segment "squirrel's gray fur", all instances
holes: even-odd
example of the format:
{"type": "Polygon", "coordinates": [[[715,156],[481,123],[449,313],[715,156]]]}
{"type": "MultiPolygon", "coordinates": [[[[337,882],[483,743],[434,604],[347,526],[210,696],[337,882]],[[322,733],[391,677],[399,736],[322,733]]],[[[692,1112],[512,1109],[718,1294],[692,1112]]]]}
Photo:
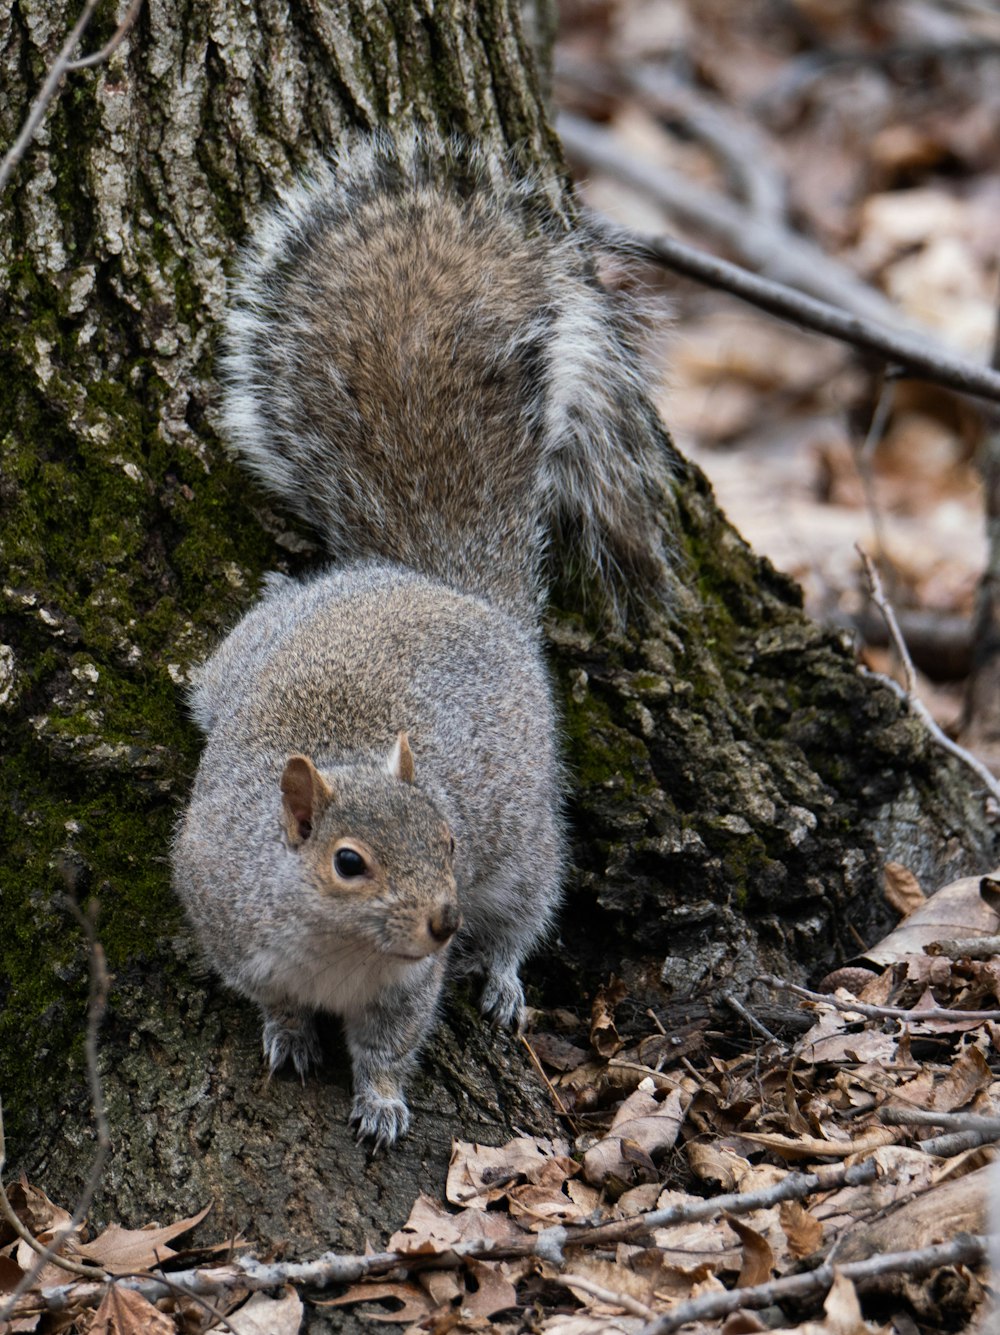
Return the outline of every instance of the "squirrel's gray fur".
{"type": "Polygon", "coordinates": [[[558,900],[564,854],[555,716],[537,629],[548,543],[575,537],[610,582],[622,568],[656,581],[664,570],[657,516],[665,463],[639,391],[640,365],[628,310],[595,281],[588,247],[553,214],[538,183],[519,179],[506,160],[463,148],[359,136],[312,180],[291,190],[263,221],[235,283],[228,319],[226,421],[240,453],[263,484],[320,531],[339,567],[301,582],[278,577],[196,676],[191,705],[208,741],[174,848],[174,881],[210,962],[230,985],[260,1004],[271,1069],[290,1058],[303,1075],[316,1052],[311,1016],[320,1009],[341,1014],[353,1063],[354,1122],[376,1144],[389,1144],[408,1127],[403,1081],[433,1021],[445,972],[484,971],[483,1010],[509,1024],[522,1010],[519,963],[549,928],[558,900]]]}

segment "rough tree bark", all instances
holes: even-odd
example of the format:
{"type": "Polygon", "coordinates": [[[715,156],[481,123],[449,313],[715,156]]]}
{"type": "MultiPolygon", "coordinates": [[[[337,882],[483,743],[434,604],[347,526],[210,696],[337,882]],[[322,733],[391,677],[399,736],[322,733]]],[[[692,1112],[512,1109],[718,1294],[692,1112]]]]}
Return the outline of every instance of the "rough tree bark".
{"type": "MultiPolygon", "coordinates": [[[[492,1141],[554,1124],[545,1094],[513,1039],[487,1031],[464,992],[453,997],[413,1091],[414,1133],[395,1153],[369,1164],[346,1130],[350,1078],[334,1025],[324,1074],[307,1084],[262,1078],[256,1015],[203,977],[168,884],[167,843],[196,762],[197,738],[184,712],[183,674],[236,618],[268,568],[305,569],[320,553],[237,470],[215,432],[214,342],[229,258],[260,202],[334,143],[343,125],[426,123],[513,145],[540,166],[559,161],[516,0],[458,0],[453,4],[148,0],[134,30],[106,66],[74,73],[2,201],[0,392],[3,581],[0,648],[3,795],[0,1071],[10,1157],[67,1201],[85,1176],[93,1130],[81,1072],[87,957],[62,897],[100,899],[100,933],[116,979],[101,1047],[114,1150],[93,1214],[135,1225],[216,1202],[215,1227],[308,1249],[382,1240],[421,1189],[440,1190],[452,1135],[492,1141]]],[[[684,593],[670,617],[652,615],[619,631],[596,628],[566,590],[549,616],[553,669],[562,692],[575,847],[561,938],[528,975],[536,1000],[579,1008],[613,969],[668,1023],[708,1006],[722,983],[738,991],[761,965],[803,974],[850,954],[878,926],[880,869],[886,856],[905,861],[930,884],[997,860],[981,794],[957,764],[940,756],[890,692],[859,676],[845,643],[804,619],[794,585],[752,554],[722,518],[701,475],[678,462],[676,546],[684,593]]],[[[0,15],[0,133],[9,142],[76,12],[70,0],[18,0],[0,15]]],[[[126,7],[120,0],[104,11],[94,45],[126,7]]]]}

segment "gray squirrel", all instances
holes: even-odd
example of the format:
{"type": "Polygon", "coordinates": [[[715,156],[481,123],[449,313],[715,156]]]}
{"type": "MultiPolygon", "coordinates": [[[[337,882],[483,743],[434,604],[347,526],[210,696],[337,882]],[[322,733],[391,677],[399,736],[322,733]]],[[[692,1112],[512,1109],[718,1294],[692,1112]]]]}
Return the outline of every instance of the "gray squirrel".
{"type": "Polygon", "coordinates": [[[264,1053],[273,1071],[290,1059],[302,1077],[319,1055],[312,1019],[321,1010],[342,1016],[353,1072],[352,1125],[378,1149],[409,1129],[404,1083],[431,1028],[446,977],[479,970],[485,977],[481,1010],[501,1024],[517,1023],[524,1003],[519,965],[553,924],[565,860],[557,718],[542,652],[540,622],[550,544],[599,575],[608,596],[628,577],[656,584],[665,569],[658,508],[665,486],[666,459],[640,389],[645,380],[632,306],[596,281],[592,241],[553,208],[556,185],[519,174],[508,159],[465,146],[357,135],[311,179],[294,187],[266,214],[242,261],[229,302],[225,364],[225,425],[246,464],[267,490],[321,533],[335,566],[302,581],[270,575],[263,595],[196,674],[190,704],[207,742],[173,850],[173,880],[211,967],[262,1010],[264,1053]]]}

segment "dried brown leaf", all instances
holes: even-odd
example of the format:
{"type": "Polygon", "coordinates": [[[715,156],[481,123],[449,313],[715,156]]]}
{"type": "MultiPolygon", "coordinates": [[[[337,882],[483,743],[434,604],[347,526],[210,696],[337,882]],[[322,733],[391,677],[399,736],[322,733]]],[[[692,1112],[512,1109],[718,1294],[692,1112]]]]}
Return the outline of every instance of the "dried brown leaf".
{"type": "MultiPolygon", "coordinates": [[[[652,1272],[648,1266],[638,1273],[627,1261],[617,1260],[613,1261],[583,1253],[573,1257],[570,1267],[573,1274],[611,1292],[618,1293],[644,1303],[649,1303],[658,1278],[662,1270],[662,1261],[657,1255],[657,1263],[652,1272]]],[[[559,1282],[566,1284],[583,1305],[592,1305],[596,1299],[583,1288],[574,1288],[570,1276],[559,1277],[559,1282]]]]}
{"type": "Polygon", "coordinates": [[[754,1335],[758,1332],[766,1331],[768,1327],[752,1312],[741,1310],[726,1317],[721,1326],[722,1335],[754,1335]]]}
{"type": "Polygon", "coordinates": [[[993,996],[996,1000],[1000,1001],[1000,959],[993,959],[976,962],[976,975],[984,980],[993,996]]]}
{"type": "Polygon", "coordinates": [[[646,1081],[624,1101],[616,1113],[609,1134],[584,1154],[583,1174],[590,1183],[599,1186],[613,1176],[627,1182],[634,1180],[633,1168],[644,1160],[651,1163],[654,1155],[667,1149],[675,1143],[690,1100],[690,1094],[679,1089],[670,1090],[662,1102],[656,1099],[646,1081]]]}
{"type": "Polygon", "coordinates": [[[806,1322],[794,1328],[786,1328],[776,1331],[772,1335],[872,1335],[871,1329],[863,1320],[859,1301],[852,1282],[835,1269],[835,1278],[824,1304],[824,1320],[816,1322],[806,1322]]]}
{"type": "Polygon", "coordinates": [[[509,1244],[524,1237],[524,1232],[512,1222],[508,1215],[496,1211],[487,1212],[474,1208],[463,1210],[456,1214],[449,1211],[439,1202],[421,1193],[413,1206],[407,1222],[389,1240],[388,1249],[415,1254],[438,1255],[449,1251],[457,1242],[491,1241],[499,1245],[509,1244]]]}
{"type": "Polygon", "coordinates": [[[111,1225],[91,1241],[79,1247],[79,1254],[84,1260],[94,1262],[113,1273],[140,1272],[177,1253],[166,1244],[193,1228],[204,1219],[211,1207],[206,1207],[195,1215],[164,1227],[151,1226],[137,1230],[124,1229],[116,1224],[111,1225]]]}
{"type": "Polygon", "coordinates": [[[528,1228],[542,1228],[559,1223],[582,1222],[593,1212],[590,1202],[582,1206],[577,1204],[561,1190],[526,1184],[512,1190],[509,1195],[509,1208],[511,1218],[528,1228]]]}
{"type": "Polygon", "coordinates": [[[485,1211],[490,1203],[500,1200],[512,1186],[524,1181],[540,1185],[560,1185],[567,1177],[579,1172],[578,1164],[569,1156],[567,1144],[542,1138],[519,1137],[498,1148],[460,1141],[453,1142],[446,1186],[446,1197],[451,1203],[485,1211]]]}
{"type": "Polygon", "coordinates": [[[873,1029],[861,1029],[856,1032],[849,1032],[864,1021],[859,1014],[831,1010],[822,1013],[814,1025],[796,1043],[793,1050],[797,1059],[810,1064],[830,1064],[848,1062],[870,1063],[876,1065],[892,1065],[896,1060],[899,1040],[896,1035],[873,1029]]]}
{"type": "MultiPolygon", "coordinates": [[[[53,1203],[41,1189],[29,1184],[24,1176],[7,1188],[7,1193],[10,1204],[21,1223],[36,1237],[43,1233],[51,1234],[70,1222],[71,1214],[53,1203]]],[[[16,1236],[12,1227],[4,1220],[0,1220],[0,1245],[4,1245],[16,1236]]]]}
{"type": "MultiPolygon", "coordinates": [[[[864,952],[864,960],[883,966],[898,962],[910,955],[919,955],[926,945],[945,939],[994,934],[997,930],[999,915],[983,898],[980,888],[983,877],[975,876],[960,879],[945,886],[932,895],[902,923],[873,948],[864,952]]],[[[1000,871],[993,871],[986,879],[998,877],[1000,871]]]]}
{"type": "MultiPolygon", "coordinates": [[[[302,1302],[294,1287],[287,1286],[280,1297],[272,1297],[263,1293],[254,1293],[241,1308],[227,1316],[227,1322],[234,1335],[296,1335],[301,1327],[304,1311],[302,1302]]],[[[171,1323],[169,1328],[172,1332],[175,1326],[171,1323]]]]}
{"type": "MultiPolygon", "coordinates": [[[[87,1335],[175,1335],[176,1327],[174,1321],[135,1291],[113,1283],[106,1293],[96,1311],[87,1335]]],[[[282,1335],[276,1331],[273,1335],[282,1335]]]]}
{"type": "Polygon", "coordinates": [[[841,1141],[827,1140],[817,1137],[789,1137],[776,1133],[758,1133],[742,1132],[742,1138],[791,1160],[818,1158],[831,1158],[844,1159],[855,1155],[864,1156],[883,1146],[893,1143],[897,1134],[885,1127],[873,1127],[859,1136],[841,1141]]]}
{"type": "Polygon", "coordinates": [[[821,1246],[823,1235],[823,1225],[798,1201],[785,1201],[780,1204],[779,1211],[780,1222],[785,1233],[791,1254],[797,1259],[812,1255],[821,1246]]]}
{"type": "Polygon", "coordinates": [[[457,1271],[451,1270],[429,1270],[416,1275],[415,1279],[428,1295],[435,1307],[450,1305],[463,1295],[465,1290],[459,1279],[457,1271]]]}
{"type": "MultiPolygon", "coordinates": [[[[871,1222],[864,1220],[847,1229],[838,1248],[838,1260],[845,1262],[899,1249],[901,1237],[909,1249],[917,1249],[950,1239],[962,1232],[979,1233],[986,1231],[987,1207],[994,1165],[988,1165],[958,1178],[947,1178],[871,1222]]],[[[936,1162],[927,1155],[932,1165],[936,1162]]]]}
{"type": "Polygon", "coordinates": [[[462,1301],[462,1308],[474,1316],[489,1317],[500,1311],[517,1306],[518,1301],[516,1289],[500,1263],[469,1259],[466,1263],[466,1269],[477,1285],[475,1291],[468,1292],[462,1301]]]}
{"type": "MultiPolygon", "coordinates": [[[[565,1182],[564,1190],[570,1199],[578,1208],[584,1216],[590,1215],[599,1208],[602,1202],[602,1194],[599,1190],[578,1179],[569,1179],[565,1182]]],[[[652,1202],[647,1208],[652,1210],[658,1190],[658,1184],[644,1184],[652,1188],[652,1202]]]]}
{"type": "Polygon", "coordinates": [[[694,1173],[704,1181],[718,1182],[722,1192],[730,1192],[737,1189],[741,1179],[749,1167],[748,1161],[730,1149],[717,1143],[706,1144],[694,1141],[687,1146],[687,1156],[689,1165],[694,1173]]]}
{"type": "Polygon", "coordinates": [[[346,1292],[333,1299],[313,1300],[315,1306],[328,1308],[355,1305],[361,1303],[387,1299],[398,1300],[402,1306],[392,1311],[377,1310],[364,1313],[367,1319],[389,1323],[400,1323],[420,1320],[433,1310],[437,1304],[431,1296],[419,1285],[411,1281],[386,1281],[374,1280],[360,1282],[350,1286],[346,1292]]]}
{"type": "Polygon", "coordinates": [[[878,1167],[879,1175],[873,1182],[859,1186],[841,1188],[811,1206],[811,1212],[823,1223],[825,1232],[837,1236],[854,1225],[854,1221],[886,1212],[902,1201],[933,1186],[939,1173],[940,1161],[922,1150],[900,1145],[890,1145],[875,1151],[872,1157],[878,1167]]]}
{"type": "MultiPolygon", "coordinates": [[[[656,1209],[661,1189],[659,1182],[641,1184],[622,1193],[615,1203],[613,1213],[614,1217],[629,1217],[656,1209]]],[[[574,1187],[578,1183],[568,1183],[567,1189],[574,1187]]]]}
{"type": "Polygon", "coordinates": [[[608,985],[599,988],[592,1002],[591,1013],[590,1042],[595,1052],[607,1059],[614,1055],[623,1045],[615,1027],[614,1011],[627,994],[627,988],[623,981],[612,975],[608,985]]]}
{"type": "MultiPolygon", "coordinates": [[[[737,1239],[724,1220],[714,1219],[709,1221],[687,1222],[653,1230],[653,1243],[664,1255],[664,1263],[693,1284],[722,1270],[737,1270],[739,1266],[737,1239]]],[[[658,1209],[689,1205],[701,1199],[679,1191],[667,1190],[662,1192],[657,1204],[658,1209]]]]}
{"type": "Polygon", "coordinates": [[[774,1253],[766,1238],[741,1219],[727,1214],[725,1218],[730,1227],[739,1236],[743,1249],[741,1267],[736,1287],[746,1287],[755,1286],[769,1280],[775,1265],[774,1253]]]}
{"type": "MultiPolygon", "coordinates": [[[[55,1263],[45,1263],[35,1278],[34,1288],[39,1289],[61,1285],[69,1281],[69,1272],[55,1263]]],[[[19,1240],[15,1246],[14,1258],[22,1270],[26,1272],[32,1269],[38,1258],[38,1254],[25,1240],[19,1240]]],[[[76,1260],[78,1234],[71,1234],[60,1242],[59,1254],[63,1259],[76,1260]]],[[[49,1249],[55,1240],[55,1234],[44,1232],[36,1236],[36,1241],[49,1249]]]]}
{"type": "Polygon", "coordinates": [[[888,1004],[896,985],[896,970],[894,966],[890,966],[877,975],[871,976],[862,991],[857,994],[860,1000],[870,1005],[884,1005],[888,1004]]]}
{"type": "Polygon", "coordinates": [[[904,918],[927,902],[916,875],[902,864],[897,862],[886,862],[884,869],[884,894],[887,902],[904,918]]]}
{"type": "Polygon", "coordinates": [[[531,1044],[540,1061],[549,1068],[562,1072],[572,1071],[588,1060],[588,1052],[560,1036],[546,1033],[536,1033],[531,1035],[531,1044]]]}
{"type": "Polygon", "coordinates": [[[0,1293],[12,1291],[17,1285],[25,1273],[12,1257],[6,1256],[0,1256],[0,1293]]]}
{"type": "Polygon", "coordinates": [[[926,1105],[932,1110],[948,1112],[965,1108],[981,1090],[985,1089],[992,1083],[993,1075],[979,1047],[969,1046],[964,1049],[955,1060],[941,1082],[935,1086],[930,1103],[926,1105]]]}

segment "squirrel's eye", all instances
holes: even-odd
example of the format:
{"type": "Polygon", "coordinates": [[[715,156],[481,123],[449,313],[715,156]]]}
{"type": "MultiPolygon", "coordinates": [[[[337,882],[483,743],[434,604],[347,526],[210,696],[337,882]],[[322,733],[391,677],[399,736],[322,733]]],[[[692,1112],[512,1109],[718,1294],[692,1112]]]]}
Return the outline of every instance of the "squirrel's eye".
{"type": "Polygon", "coordinates": [[[453,835],[450,839],[449,855],[453,856],[455,852],[455,841],[453,835]]]}
{"type": "Polygon", "coordinates": [[[335,870],[340,877],[347,878],[357,877],[364,874],[366,870],[366,864],[364,858],[352,848],[340,848],[334,855],[333,861],[335,870]]]}

